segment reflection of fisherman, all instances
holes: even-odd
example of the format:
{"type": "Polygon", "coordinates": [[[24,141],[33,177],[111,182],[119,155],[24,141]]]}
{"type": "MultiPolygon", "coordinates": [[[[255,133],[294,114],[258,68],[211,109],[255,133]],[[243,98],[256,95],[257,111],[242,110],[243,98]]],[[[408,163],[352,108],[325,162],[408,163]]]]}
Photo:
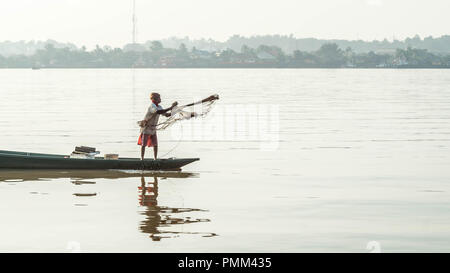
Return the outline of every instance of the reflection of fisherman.
{"type": "Polygon", "coordinates": [[[158,228],[161,221],[161,218],[158,206],[157,207],[158,187],[158,180],[155,175],[154,180],[153,187],[147,187],[144,176],[141,176],[141,185],[138,189],[142,192],[139,197],[139,202],[141,206],[145,206],[148,208],[145,213],[147,217],[146,221],[144,221],[140,228],[142,232],[151,234],[151,238],[155,241],[159,241],[161,237],[152,236],[159,233],[158,228]]]}
{"type": "Polygon", "coordinates": [[[141,185],[138,190],[141,190],[141,194],[139,197],[139,204],[142,206],[156,206],[157,204],[158,190],[158,180],[156,176],[154,177],[154,181],[152,186],[147,187],[146,184],[144,176],[142,176],[141,179],[141,185]]]}
{"type": "MultiPolygon", "coordinates": [[[[204,211],[199,209],[185,208],[176,208],[162,207],[158,206],[157,197],[158,199],[158,179],[155,174],[153,183],[149,182],[147,186],[144,176],[141,176],[141,184],[138,188],[140,192],[139,197],[139,204],[147,209],[142,213],[146,216],[145,220],[141,222],[140,229],[143,233],[150,234],[150,238],[154,241],[159,241],[163,238],[170,238],[161,236],[161,234],[178,234],[181,232],[159,231],[158,227],[167,227],[172,225],[205,222],[209,222],[209,219],[193,219],[189,217],[176,218],[169,214],[199,211],[204,211]]],[[[183,234],[201,234],[205,237],[217,236],[213,233],[206,233],[186,232],[183,234]]]]}

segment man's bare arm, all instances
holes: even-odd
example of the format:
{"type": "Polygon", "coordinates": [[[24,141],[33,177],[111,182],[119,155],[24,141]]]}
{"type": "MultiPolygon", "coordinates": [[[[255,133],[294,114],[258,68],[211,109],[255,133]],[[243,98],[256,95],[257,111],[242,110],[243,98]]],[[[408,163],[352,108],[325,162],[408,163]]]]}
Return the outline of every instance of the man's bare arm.
{"type": "Polygon", "coordinates": [[[171,107],[167,108],[168,109],[157,110],[156,113],[159,114],[165,114],[169,111],[171,111],[174,107],[178,105],[178,103],[176,102],[174,102],[171,107]]]}

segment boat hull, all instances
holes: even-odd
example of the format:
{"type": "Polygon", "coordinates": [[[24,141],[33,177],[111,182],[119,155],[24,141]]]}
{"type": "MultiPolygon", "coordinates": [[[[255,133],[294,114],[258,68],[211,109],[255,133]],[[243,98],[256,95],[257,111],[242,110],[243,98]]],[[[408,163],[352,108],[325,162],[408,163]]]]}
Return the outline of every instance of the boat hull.
{"type": "Polygon", "coordinates": [[[4,151],[0,151],[0,169],[51,169],[80,170],[104,170],[109,169],[132,170],[179,170],[184,166],[188,164],[199,160],[199,158],[171,159],[156,159],[158,160],[147,159],[143,161],[137,158],[123,158],[116,160],[109,160],[99,157],[92,159],[77,159],[62,155],[41,154],[20,152],[4,151]]]}

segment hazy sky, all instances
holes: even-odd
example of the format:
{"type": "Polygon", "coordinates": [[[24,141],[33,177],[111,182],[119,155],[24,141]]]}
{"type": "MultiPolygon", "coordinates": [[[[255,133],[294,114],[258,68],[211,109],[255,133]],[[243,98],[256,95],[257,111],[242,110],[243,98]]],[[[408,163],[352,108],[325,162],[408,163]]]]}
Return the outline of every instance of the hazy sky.
{"type": "MultiPolygon", "coordinates": [[[[396,37],[400,39],[417,34],[424,36],[438,36],[450,34],[450,0],[227,0],[137,0],[138,42],[153,40],[174,36],[197,38],[203,37],[224,40],[235,33],[246,36],[258,34],[291,34],[300,38],[310,37],[323,38],[358,39],[370,40],[396,37]]],[[[94,44],[120,46],[131,41],[131,28],[132,0],[0,0],[0,41],[9,40],[40,40],[53,39],[63,42],[73,42],[78,45],[94,46],[94,44]]]]}

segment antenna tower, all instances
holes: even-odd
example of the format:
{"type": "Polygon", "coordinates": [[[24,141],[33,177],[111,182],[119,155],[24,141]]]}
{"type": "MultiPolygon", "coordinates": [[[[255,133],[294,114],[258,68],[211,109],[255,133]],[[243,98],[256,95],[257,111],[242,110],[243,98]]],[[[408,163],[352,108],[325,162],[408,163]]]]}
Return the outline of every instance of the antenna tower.
{"type": "Polygon", "coordinates": [[[133,12],[132,21],[133,25],[132,36],[132,43],[135,44],[136,44],[136,37],[137,31],[136,29],[137,25],[136,8],[136,0],[133,0],[133,12]]]}

